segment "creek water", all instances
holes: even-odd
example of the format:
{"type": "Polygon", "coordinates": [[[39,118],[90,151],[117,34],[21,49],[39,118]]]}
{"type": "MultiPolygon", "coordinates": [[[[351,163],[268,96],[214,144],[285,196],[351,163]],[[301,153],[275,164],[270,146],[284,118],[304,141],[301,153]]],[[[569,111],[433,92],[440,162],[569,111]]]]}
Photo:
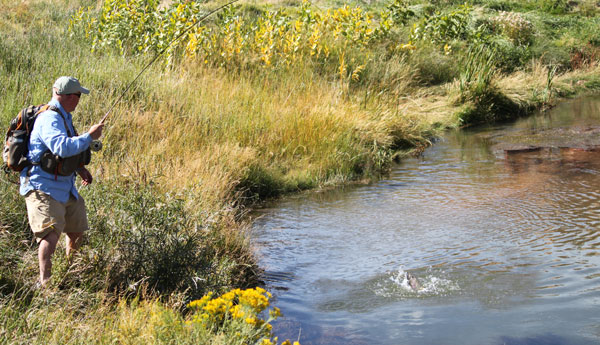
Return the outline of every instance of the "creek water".
{"type": "Polygon", "coordinates": [[[591,97],[564,102],[548,112],[534,115],[507,125],[450,132],[418,158],[405,159],[393,168],[388,177],[375,183],[299,195],[272,202],[257,211],[253,233],[268,290],[274,294],[273,302],[285,315],[274,323],[274,332],[281,339],[300,340],[301,344],[474,344],[600,344],[600,152],[576,150],[571,153],[547,155],[524,153],[508,158],[504,152],[495,150],[492,141],[505,135],[559,127],[600,126],[600,98],[591,97]],[[410,272],[419,279],[421,288],[415,292],[406,282],[404,272],[410,272]]]}

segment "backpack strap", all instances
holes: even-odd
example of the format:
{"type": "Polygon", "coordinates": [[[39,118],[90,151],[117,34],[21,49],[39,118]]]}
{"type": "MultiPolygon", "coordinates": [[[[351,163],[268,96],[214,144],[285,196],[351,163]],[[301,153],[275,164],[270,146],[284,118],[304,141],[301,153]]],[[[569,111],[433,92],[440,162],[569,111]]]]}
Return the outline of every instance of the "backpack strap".
{"type": "MultiPolygon", "coordinates": [[[[44,106],[40,108],[36,114],[37,115],[45,111],[50,110],[55,112],[59,114],[63,120],[67,133],[69,137],[72,137],[73,135],[70,130],[65,117],[58,107],[57,107],[53,105],[44,105],[44,106]]],[[[75,135],[77,135],[76,131],[75,130],[75,135]]]]}
{"type": "MultiPolygon", "coordinates": [[[[73,136],[70,130],[65,117],[63,114],[58,108],[54,107],[57,110],[52,110],[58,112],[63,120],[68,136],[68,137],[72,137],[73,136]]],[[[56,165],[54,173],[55,177],[55,181],[56,181],[59,174],[60,173],[58,173],[61,168],[62,162],[62,160],[58,160],[57,164],[56,165]]]]}
{"type": "Polygon", "coordinates": [[[59,111],[59,113],[61,116],[63,120],[65,127],[67,131],[68,137],[72,137],[73,135],[70,130],[68,125],[66,119],[62,113],[62,112],[59,111]]]}

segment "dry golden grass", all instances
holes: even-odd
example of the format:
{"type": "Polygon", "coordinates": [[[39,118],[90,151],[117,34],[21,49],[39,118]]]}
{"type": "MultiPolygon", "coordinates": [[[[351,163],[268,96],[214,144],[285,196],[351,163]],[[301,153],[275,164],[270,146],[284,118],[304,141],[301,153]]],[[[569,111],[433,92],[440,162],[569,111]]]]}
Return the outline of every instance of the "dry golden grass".
{"type": "Polygon", "coordinates": [[[542,90],[545,86],[548,78],[548,67],[544,65],[538,60],[533,60],[527,70],[522,70],[497,79],[497,84],[504,94],[518,103],[522,103],[526,102],[530,99],[533,92],[542,90]]]}
{"type": "MultiPolygon", "coordinates": [[[[375,99],[363,104],[348,94],[343,85],[304,73],[291,73],[275,78],[267,73],[254,76],[242,73],[234,77],[226,72],[194,65],[187,66],[158,76],[149,75],[143,83],[152,85],[149,103],[145,100],[120,105],[109,120],[106,132],[107,149],[98,160],[106,178],[119,177],[160,184],[165,190],[187,190],[201,206],[216,209],[235,201],[239,194],[238,186],[256,166],[284,182],[308,179],[320,186],[341,179],[335,172],[368,152],[370,145],[392,147],[396,139],[416,143],[425,141],[434,128],[445,128],[458,126],[455,115],[460,107],[452,99],[458,85],[451,83],[436,87],[412,88],[410,95],[392,99],[375,99]]],[[[495,82],[501,92],[520,105],[531,101],[533,94],[543,92],[548,80],[548,68],[535,60],[528,69],[496,77],[495,82]]],[[[576,78],[576,71],[566,75],[556,75],[553,82],[576,78]]]]}
{"type": "Polygon", "coordinates": [[[163,75],[160,80],[154,79],[155,87],[152,104],[130,104],[120,107],[108,122],[106,130],[107,149],[100,159],[106,177],[125,175],[135,179],[150,180],[169,189],[184,189],[192,191],[208,206],[230,202],[235,195],[235,186],[247,176],[249,168],[255,166],[280,172],[282,180],[293,180],[308,174],[321,183],[325,183],[331,171],[353,159],[373,143],[383,147],[389,147],[399,130],[417,136],[422,126],[428,126],[416,115],[407,118],[398,110],[383,104],[376,104],[377,109],[362,107],[347,97],[337,83],[330,83],[323,79],[291,75],[282,80],[272,79],[267,75],[259,78],[246,76],[233,78],[225,73],[209,69],[189,68],[163,75]],[[346,153],[351,156],[341,159],[340,153],[346,153]]]}

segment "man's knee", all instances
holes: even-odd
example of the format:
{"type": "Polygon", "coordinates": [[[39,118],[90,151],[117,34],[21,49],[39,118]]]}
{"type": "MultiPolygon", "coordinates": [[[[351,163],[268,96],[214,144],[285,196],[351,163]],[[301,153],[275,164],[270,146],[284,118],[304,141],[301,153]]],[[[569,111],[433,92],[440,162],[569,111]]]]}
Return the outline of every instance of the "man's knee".
{"type": "Polygon", "coordinates": [[[55,250],[59,239],[59,235],[57,231],[53,230],[47,233],[40,241],[40,254],[44,256],[49,256],[53,254],[54,250],[55,250]]]}
{"type": "Polygon", "coordinates": [[[67,245],[67,253],[70,254],[72,250],[78,250],[82,242],[83,238],[83,232],[73,232],[69,233],[66,233],[67,239],[66,243],[67,245]]]}
{"type": "Polygon", "coordinates": [[[70,232],[68,233],[66,233],[66,235],[71,242],[77,242],[82,240],[84,232],[70,232]]]}
{"type": "Polygon", "coordinates": [[[52,229],[52,230],[48,232],[48,234],[43,237],[41,241],[44,241],[55,245],[58,241],[60,236],[58,232],[56,230],[52,229]]]}

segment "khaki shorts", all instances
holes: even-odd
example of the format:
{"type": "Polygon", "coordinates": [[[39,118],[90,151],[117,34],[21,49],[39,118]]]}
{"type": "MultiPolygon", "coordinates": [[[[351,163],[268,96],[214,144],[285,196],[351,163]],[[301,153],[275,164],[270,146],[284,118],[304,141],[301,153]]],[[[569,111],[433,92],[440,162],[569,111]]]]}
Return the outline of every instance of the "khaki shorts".
{"type": "Polygon", "coordinates": [[[62,232],[69,233],[80,233],[89,229],[87,219],[85,203],[81,196],[77,199],[71,195],[67,203],[61,203],[45,193],[36,190],[32,190],[25,197],[28,213],[29,223],[38,243],[53,230],[60,236],[62,232]]]}

